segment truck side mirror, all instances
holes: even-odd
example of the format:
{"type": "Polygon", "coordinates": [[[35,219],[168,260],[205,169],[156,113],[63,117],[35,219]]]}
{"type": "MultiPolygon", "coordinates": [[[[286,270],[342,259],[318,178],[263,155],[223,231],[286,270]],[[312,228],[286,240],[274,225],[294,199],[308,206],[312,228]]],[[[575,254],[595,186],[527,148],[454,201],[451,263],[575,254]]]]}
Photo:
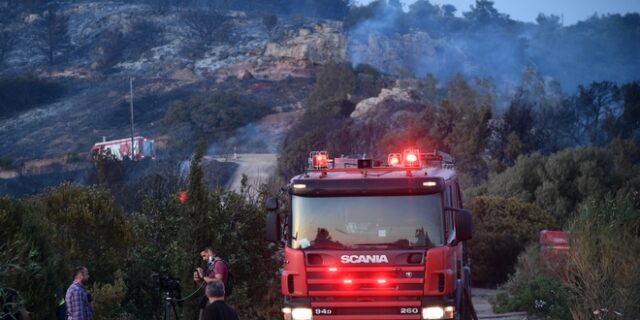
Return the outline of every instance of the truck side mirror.
{"type": "Polygon", "coordinates": [[[266,199],[265,203],[265,207],[267,211],[276,211],[279,207],[278,198],[274,197],[270,197],[266,199]]]}
{"type": "Polygon", "coordinates": [[[266,235],[267,241],[274,243],[279,243],[281,239],[281,232],[280,215],[274,211],[270,211],[267,213],[266,230],[266,235]]]}
{"type": "Polygon", "coordinates": [[[464,209],[455,210],[455,223],[456,237],[456,241],[460,242],[469,240],[472,238],[473,230],[473,224],[471,211],[464,209]]]}

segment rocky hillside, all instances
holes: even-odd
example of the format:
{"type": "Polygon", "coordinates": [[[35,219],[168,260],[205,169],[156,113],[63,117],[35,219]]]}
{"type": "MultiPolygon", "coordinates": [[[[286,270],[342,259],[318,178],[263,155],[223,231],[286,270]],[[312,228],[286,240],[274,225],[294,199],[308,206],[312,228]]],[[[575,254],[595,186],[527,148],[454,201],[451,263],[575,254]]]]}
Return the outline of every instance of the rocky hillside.
{"type": "MultiPolygon", "coordinates": [[[[22,160],[85,152],[97,141],[129,135],[129,78],[133,77],[136,133],[156,137],[163,133],[161,121],[170,102],[197,94],[215,91],[232,92],[266,104],[278,113],[286,113],[300,109],[312,82],[315,67],[330,61],[344,61],[346,56],[346,41],[340,22],[301,18],[280,18],[268,29],[262,16],[250,16],[242,12],[216,12],[203,8],[182,8],[162,13],[147,5],[110,2],[89,2],[63,5],[54,14],[68,18],[68,39],[58,39],[67,43],[54,49],[52,65],[43,50],[38,50],[38,40],[33,36],[47,18],[47,14],[22,14],[11,21],[7,28],[17,35],[16,44],[6,56],[1,75],[7,77],[28,74],[62,84],[66,94],[55,102],[29,110],[8,118],[0,118],[0,153],[13,159],[22,160]],[[218,16],[225,22],[211,26],[207,21],[218,16]],[[207,38],[207,31],[216,32],[216,37],[207,38]]],[[[280,141],[267,141],[277,145],[280,141]]]]}

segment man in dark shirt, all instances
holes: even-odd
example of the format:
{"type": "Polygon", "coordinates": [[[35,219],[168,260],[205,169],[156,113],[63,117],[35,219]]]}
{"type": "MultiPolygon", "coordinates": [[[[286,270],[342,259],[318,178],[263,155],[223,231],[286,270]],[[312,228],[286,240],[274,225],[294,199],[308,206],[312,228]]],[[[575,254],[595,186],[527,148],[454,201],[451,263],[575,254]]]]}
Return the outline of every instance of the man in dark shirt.
{"type": "Polygon", "coordinates": [[[224,285],[222,281],[216,279],[208,283],[205,292],[208,299],[209,303],[204,310],[203,316],[203,320],[238,320],[235,310],[224,302],[225,292],[224,285]]]}

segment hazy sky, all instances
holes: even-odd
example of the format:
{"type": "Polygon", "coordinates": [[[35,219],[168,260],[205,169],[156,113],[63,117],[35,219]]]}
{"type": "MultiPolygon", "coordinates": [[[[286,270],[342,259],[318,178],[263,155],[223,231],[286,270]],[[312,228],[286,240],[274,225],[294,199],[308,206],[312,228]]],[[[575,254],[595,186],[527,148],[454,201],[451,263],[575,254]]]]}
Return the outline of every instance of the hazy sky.
{"type": "MultiPolygon", "coordinates": [[[[584,20],[592,15],[596,12],[601,13],[617,13],[640,12],[640,0],[494,0],[494,5],[499,11],[510,15],[512,19],[529,22],[534,22],[539,13],[563,15],[565,25],[573,24],[580,20],[584,20]]],[[[469,6],[475,3],[475,0],[431,0],[430,2],[436,4],[453,4],[458,10],[456,14],[461,16],[461,12],[469,11],[469,6]]],[[[357,0],[357,3],[368,3],[372,0],[357,0]]],[[[412,3],[416,0],[400,0],[406,4],[412,3]]]]}

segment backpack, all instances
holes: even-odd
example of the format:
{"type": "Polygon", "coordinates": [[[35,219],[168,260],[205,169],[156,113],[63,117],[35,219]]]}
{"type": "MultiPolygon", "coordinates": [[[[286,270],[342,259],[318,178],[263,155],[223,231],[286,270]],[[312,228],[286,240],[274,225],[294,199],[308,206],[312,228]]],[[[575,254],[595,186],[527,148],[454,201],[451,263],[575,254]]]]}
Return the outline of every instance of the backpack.
{"type": "Polygon", "coordinates": [[[226,297],[230,296],[233,292],[234,284],[234,278],[230,270],[229,265],[226,261],[220,258],[219,258],[214,261],[212,267],[215,271],[215,264],[219,261],[221,261],[226,266],[227,270],[227,275],[225,283],[224,282],[225,288],[225,297],[226,297]]]}

